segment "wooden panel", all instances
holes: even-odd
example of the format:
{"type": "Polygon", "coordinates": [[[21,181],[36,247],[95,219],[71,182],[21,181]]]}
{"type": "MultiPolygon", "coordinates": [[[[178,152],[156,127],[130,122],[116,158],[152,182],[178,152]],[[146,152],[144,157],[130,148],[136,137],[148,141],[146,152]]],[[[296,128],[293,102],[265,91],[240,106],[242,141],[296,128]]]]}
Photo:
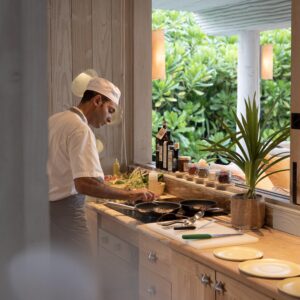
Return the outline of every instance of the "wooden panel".
{"type": "Polygon", "coordinates": [[[216,276],[217,281],[220,281],[224,283],[225,291],[223,294],[216,293],[216,300],[241,300],[239,299],[248,300],[272,300],[272,299],[257,292],[253,289],[251,289],[237,281],[234,280],[220,273],[217,273],[216,276]]]}
{"type": "Polygon", "coordinates": [[[122,134],[126,137],[124,141],[125,147],[124,159],[125,160],[121,159],[121,163],[123,163],[127,166],[133,162],[133,117],[132,119],[133,111],[133,0],[126,0],[125,3],[125,32],[125,64],[125,77],[126,81],[125,98],[125,103],[123,123],[124,129],[122,134]]]}
{"type": "MultiPolygon", "coordinates": [[[[112,81],[112,60],[113,62],[112,53],[112,0],[92,0],[92,29],[93,51],[93,65],[99,76],[112,81]]],[[[105,173],[111,173],[112,167],[111,168],[112,162],[110,156],[112,155],[113,147],[113,133],[112,128],[105,126],[94,130],[95,135],[101,140],[104,145],[104,151],[100,155],[101,163],[105,173]]]]}
{"type": "Polygon", "coordinates": [[[151,69],[151,27],[152,19],[151,0],[135,0],[134,3],[134,162],[139,163],[148,163],[152,161],[152,151],[151,147],[152,129],[152,92],[151,69]]]}
{"type": "Polygon", "coordinates": [[[97,212],[90,208],[86,207],[86,213],[87,223],[91,238],[91,242],[94,255],[95,254],[97,253],[98,241],[98,216],[97,212]]]}
{"type": "Polygon", "coordinates": [[[188,258],[178,253],[174,252],[172,254],[171,277],[172,275],[172,300],[191,300],[195,299],[202,300],[214,300],[215,294],[213,287],[215,279],[215,271],[188,258]],[[205,285],[201,281],[202,275],[208,276],[210,280],[209,284],[205,285]]]}
{"type": "Polygon", "coordinates": [[[139,299],[142,300],[170,300],[172,299],[171,292],[171,283],[166,280],[158,275],[152,272],[146,268],[140,268],[139,271],[139,299]]]}
{"type": "Polygon", "coordinates": [[[112,56],[111,41],[112,37],[111,26],[111,16],[112,4],[111,0],[92,0],[92,30],[93,52],[93,65],[95,69],[98,73],[100,77],[104,77],[108,79],[108,80],[112,80],[112,56]]]}
{"type": "Polygon", "coordinates": [[[99,247],[99,271],[100,285],[99,283],[100,291],[99,300],[138,300],[138,269],[137,258],[134,263],[130,263],[120,258],[110,251],[102,247],[99,247]]]}
{"type": "Polygon", "coordinates": [[[153,239],[150,239],[144,236],[140,235],[139,240],[139,255],[140,265],[145,267],[159,275],[167,279],[170,279],[171,253],[170,248],[157,241],[153,239]],[[152,256],[152,259],[149,257],[152,256]]]}
{"type": "Polygon", "coordinates": [[[71,5],[70,0],[51,0],[50,9],[51,11],[50,16],[51,20],[50,24],[51,54],[51,64],[52,68],[51,79],[51,84],[52,96],[50,108],[50,114],[60,111],[62,111],[72,106],[71,84],[72,80],[72,60],[71,37],[71,5]]]}
{"type": "MultiPolygon", "coordinates": [[[[125,5],[125,0],[112,0],[112,39],[112,82],[119,88],[121,92],[121,96],[119,106],[124,109],[126,99],[125,98],[125,92],[126,88],[125,83],[125,73],[124,71],[125,67],[124,63],[125,51],[125,46],[124,42],[125,38],[125,25],[124,27],[125,19],[124,11],[125,5]]],[[[116,157],[121,161],[121,153],[123,150],[121,148],[123,136],[122,133],[122,123],[113,125],[109,128],[111,132],[110,138],[112,142],[112,148],[110,153],[110,163],[111,165],[116,157]]]]}
{"type": "Polygon", "coordinates": [[[110,218],[103,215],[101,218],[101,221],[99,225],[101,228],[111,233],[120,238],[133,245],[137,246],[138,244],[138,234],[137,232],[130,229],[122,224],[115,221],[110,218]]]}
{"type": "Polygon", "coordinates": [[[48,69],[47,67],[48,73],[48,115],[49,117],[52,113],[53,102],[52,99],[52,54],[51,27],[51,22],[52,24],[51,17],[51,0],[48,0],[47,3],[47,30],[48,45],[47,49],[48,53],[47,57],[48,69]]]}
{"type": "MultiPolygon", "coordinates": [[[[92,4],[91,0],[72,0],[72,78],[74,78],[81,72],[87,69],[92,68],[92,23],[92,4]]],[[[79,98],[73,95],[73,101],[74,105],[78,104],[80,100],[79,98]]]]}
{"type": "MultiPolygon", "coordinates": [[[[291,56],[291,113],[300,113],[300,87],[299,83],[300,73],[300,62],[299,58],[300,44],[300,21],[299,17],[300,11],[300,1],[292,0],[292,17],[291,56]]],[[[295,197],[296,202],[300,205],[300,143],[300,139],[299,130],[293,128],[291,131],[291,170],[293,170],[293,162],[297,163],[297,172],[296,185],[297,183],[296,196],[293,190],[293,180],[291,180],[291,189],[293,200],[295,197]]],[[[292,171],[291,174],[292,177],[292,171]]]]}
{"type": "Polygon", "coordinates": [[[121,239],[111,234],[104,230],[100,229],[99,230],[99,241],[98,245],[106,249],[113,254],[126,261],[129,263],[136,264],[138,260],[138,252],[137,248],[128,243],[121,239]]]}

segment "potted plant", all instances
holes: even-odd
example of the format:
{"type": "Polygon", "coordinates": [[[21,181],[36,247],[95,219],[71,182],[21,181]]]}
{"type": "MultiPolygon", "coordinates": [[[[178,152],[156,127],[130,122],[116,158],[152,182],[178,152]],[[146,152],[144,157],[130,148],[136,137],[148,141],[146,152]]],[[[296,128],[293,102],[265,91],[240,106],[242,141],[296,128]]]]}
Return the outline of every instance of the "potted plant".
{"type": "Polygon", "coordinates": [[[254,93],[253,101],[244,99],[246,108],[245,115],[241,114],[240,119],[235,112],[232,114],[237,125],[237,131],[233,130],[228,127],[225,122],[222,122],[226,134],[223,140],[217,141],[208,140],[209,146],[204,150],[220,154],[228,160],[236,164],[245,174],[245,182],[247,189],[245,193],[233,196],[231,200],[231,214],[233,226],[246,229],[259,228],[263,226],[265,215],[265,205],[263,197],[256,194],[256,187],[258,183],[266,177],[272,174],[289,170],[283,169],[271,172],[267,175],[266,173],[271,167],[290,156],[288,152],[282,152],[280,157],[272,155],[270,155],[270,151],[277,147],[280,143],[288,139],[290,132],[289,124],[275,131],[265,139],[264,132],[268,127],[268,121],[271,111],[262,122],[259,115],[259,109],[256,103],[254,93]],[[227,140],[230,144],[223,145],[227,140]]]}

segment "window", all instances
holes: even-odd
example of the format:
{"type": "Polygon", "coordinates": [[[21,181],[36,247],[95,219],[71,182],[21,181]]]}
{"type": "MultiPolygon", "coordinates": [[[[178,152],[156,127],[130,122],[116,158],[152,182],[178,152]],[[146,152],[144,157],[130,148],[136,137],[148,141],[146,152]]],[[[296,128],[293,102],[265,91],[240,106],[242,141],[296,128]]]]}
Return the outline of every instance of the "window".
{"type": "MultiPolygon", "coordinates": [[[[153,155],[155,151],[155,135],[165,119],[170,130],[172,139],[179,142],[181,154],[191,156],[195,162],[201,159],[212,160],[223,165],[227,163],[222,157],[212,157],[210,153],[199,151],[207,138],[218,140],[224,138],[224,133],[221,128],[221,120],[225,120],[230,127],[235,128],[236,124],[229,113],[229,109],[236,110],[237,104],[237,73],[238,51],[238,36],[208,36],[201,29],[193,13],[173,11],[154,10],[152,16],[152,29],[164,28],[166,40],[166,79],[153,81],[152,97],[153,101],[152,124],[153,135],[152,142],[153,155]]],[[[263,119],[271,109],[272,115],[269,121],[270,128],[266,134],[271,134],[274,129],[278,128],[289,121],[290,111],[291,63],[291,29],[286,29],[261,32],[260,37],[261,44],[274,44],[274,71],[273,80],[261,80],[261,115],[263,119]]],[[[271,175],[259,184],[259,188],[284,195],[289,196],[289,170],[285,172],[271,175]]],[[[281,152],[289,150],[289,141],[285,141],[272,154],[280,155],[281,152]]],[[[234,166],[228,165],[239,179],[244,175],[234,166]]],[[[290,168],[288,159],[279,164],[276,168],[290,168]]]]}

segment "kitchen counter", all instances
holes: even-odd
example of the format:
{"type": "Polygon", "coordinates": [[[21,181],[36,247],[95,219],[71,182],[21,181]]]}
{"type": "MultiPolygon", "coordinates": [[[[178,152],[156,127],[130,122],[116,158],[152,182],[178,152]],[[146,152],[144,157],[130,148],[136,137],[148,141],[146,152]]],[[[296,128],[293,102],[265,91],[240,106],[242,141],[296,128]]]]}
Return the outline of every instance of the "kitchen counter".
{"type": "MultiPolygon", "coordinates": [[[[138,247],[138,236],[141,235],[159,242],[177,252],[232,278],[237,281],[265,295],[274,299],[295,299],[295,298],[287,296],[278,291],[277,286],[279,280],[265,279],[248,276],[240,272],[238,268],[238,262],[227,261],[216,258],[213,254],[212,249],[208,249],[198,250],[190,246],[168,238],[151,230],[144,224],[130,217],[126,216],[121,213],[95,202],[87,202],[87,208],[101,215],[102,218],[111,219],[118,228],[119,232],[123,228],[130,231],[130,235],[125,236],[124,239],[127,240],[127,236],[131,243],[138,247]]],[[[248,245],[264,252],[264,258],[273,258],[287,260],[300,264],[300,238],[269,228],[264,228],[258,231],[246,232],[259,238],[259,242],[248,245]]]]}

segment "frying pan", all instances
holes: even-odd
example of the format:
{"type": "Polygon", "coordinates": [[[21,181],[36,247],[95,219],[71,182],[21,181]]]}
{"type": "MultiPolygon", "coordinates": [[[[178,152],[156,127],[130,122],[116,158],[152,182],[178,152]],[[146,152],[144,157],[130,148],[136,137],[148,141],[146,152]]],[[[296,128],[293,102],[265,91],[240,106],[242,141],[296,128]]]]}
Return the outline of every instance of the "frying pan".
{"type": "Polygon", "coordinates": [[[200,210],[207,211],[212,208],[216,206],[216,201],[210,200],[190,199],[192,200],[186,200],[180,201],[181,206],[182,208],[188,216],[192,216],[200,210]]]}
{"type": "Polygon", "coordinates": [[[123,204],[112,202],[110,200],[110,202],[105,203],[111,205],[109,206],[114,206],[118,208],[134,211],[136,211],[144,215],[153,216],[162,216],[160,215],[175,213],[180,209],[181,205],[178,203],[162,201],[144,202],[139,203],[134,206],[131,206],[123,204]]]}

